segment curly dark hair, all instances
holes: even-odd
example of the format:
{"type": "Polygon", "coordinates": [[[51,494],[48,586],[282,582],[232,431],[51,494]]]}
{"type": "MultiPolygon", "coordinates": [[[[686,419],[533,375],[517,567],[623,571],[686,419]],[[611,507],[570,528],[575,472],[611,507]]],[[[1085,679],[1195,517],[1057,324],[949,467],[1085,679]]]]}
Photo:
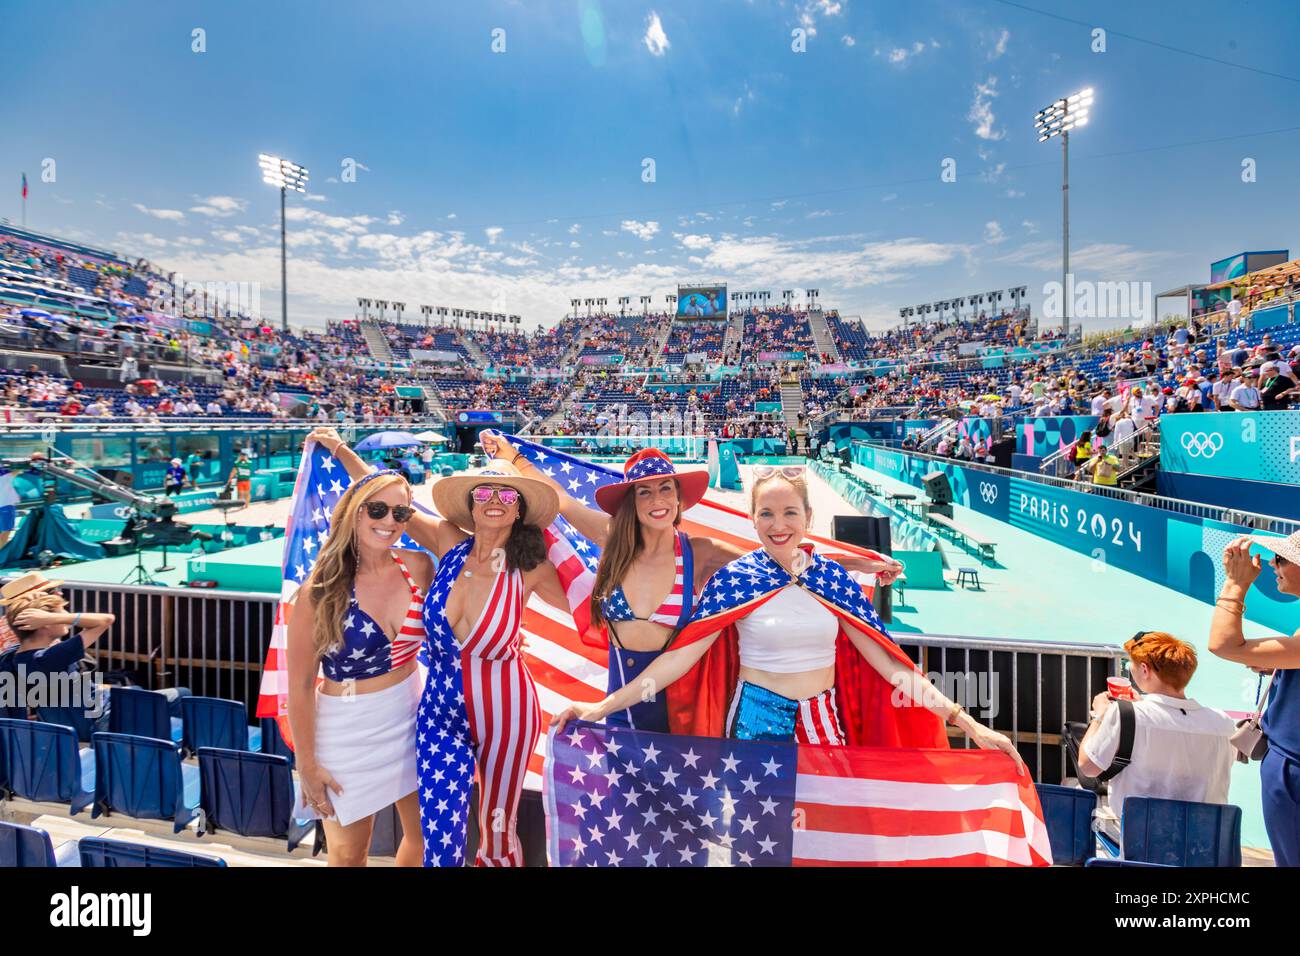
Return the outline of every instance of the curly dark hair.
{"type": "MultiPolygon", "coordinates": [[[[527,515],[527,504],[524,496],[520,495],[518,502],[519,513],[504,547],[507,569],[517,569],[527,572],[532,571],[547,559],[547,548],[544,535],[540,528],[526,523],[527,515]]],[[[473,500],[471,493],[467,498],[467,506],[472,514],[473,500]]]]}

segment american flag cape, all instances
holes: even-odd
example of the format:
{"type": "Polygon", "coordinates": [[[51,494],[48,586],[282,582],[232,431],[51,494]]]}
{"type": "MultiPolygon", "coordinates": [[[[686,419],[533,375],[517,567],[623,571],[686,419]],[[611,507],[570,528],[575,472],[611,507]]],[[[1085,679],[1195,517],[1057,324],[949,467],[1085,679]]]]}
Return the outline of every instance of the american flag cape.
{"type": "Polygon", "coordinates": [[[811,562],[797,580],[762,549],[736,559],[717,572],[706,585],[690,621],[673,640],[671,647],[680,648],[716,633],[722,634],[694,667],[666,689],[670,726],[674,733],[723,736],[726,711],[740,672],[736,620],[755,611],[794,581],[836,616],[841,628],[836,642],[835,685],[840,717],[850,745],[946,748],[947,738],[938,716],[909,702],[899,707],[900,693],[869,664],[849,638],[846,628],[852,626],[882,647],[895,661],[912,670],[918,669],[891,638],[867,597],[842,566],[804,545],[811,562]]]}
{"type": "Polygon", "coordinates": [[[576,721],[547,738],[546,816],[549,863],[560,866],[842,866],[854,865],[985,866],[1049,865],[1051,853],[1033,782],[1001,752],[819,746],[659,734],[576,721]]]}
{"type": "MultiPolygon", "coordinates": [[[[313,441],[305,445],[295,482],[290,514],[287,520],[282,565],[282,583],[280,599],[277,604],[271,639],[261,677],[256,716],[276,718],[285,741],[292,746],[287,714],[288,675],[286,658],[287,630],[297,590],[311,572],[321,547],[328,537],[330,519],[334,507],[352,482],[344,467],[324,447],[313,441]]],[[[412,550],[424,550],[405,534],[395,547],[412,550]]]]}

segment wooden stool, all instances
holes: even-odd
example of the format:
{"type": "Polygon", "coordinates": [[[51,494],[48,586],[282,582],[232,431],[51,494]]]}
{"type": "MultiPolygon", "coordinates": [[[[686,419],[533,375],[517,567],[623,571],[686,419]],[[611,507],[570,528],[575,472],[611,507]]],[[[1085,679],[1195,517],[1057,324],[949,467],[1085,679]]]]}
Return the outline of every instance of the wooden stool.
{"type": "Polygon", "coordinates": [[[978,569],[973,567],[963,567],[959,569],[957,581],[958,586],[965,587],[968,582],[976,588],[982,590],[979,580],[978,569]]]}

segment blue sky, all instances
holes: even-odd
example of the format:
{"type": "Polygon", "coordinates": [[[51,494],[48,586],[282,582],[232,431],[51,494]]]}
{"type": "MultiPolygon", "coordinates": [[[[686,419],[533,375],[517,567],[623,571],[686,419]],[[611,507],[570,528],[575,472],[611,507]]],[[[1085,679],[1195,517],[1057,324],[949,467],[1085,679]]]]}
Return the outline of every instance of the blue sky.
{"type": "Polygon", "coordinates": [[[259,180],[257,153],[283,154],[311,168],[309,195],[290,198],[290,318],[301,323],[352,316],[357,296],[407,301],[409,319],[422,303],[522,314],[528,324],[553,324],[575,296],[665,295],[680,281],[723,279],[735,290],[819,287],[822,302],[881,327],[896,323],[898,307],[1023,283],[1034,302],[1060,269],[1060,148],[1035,142],[1033,113],[1057,97],[1089,85],[1097,92],[1091,122],[1071,139],[1071,240],[1074,271],[1083,279],[1151,282],[1156,291],[1208,278],[1209,261],[1248,249],[1295,248],[1300,116],[1290,107],[1300,86],[1300,24],[1288,2],[1256,2],[1243,9],[1195,0],[1177,5],[1093,2],[867,4],[861,0],[612,0],[338,3],[49,3],[9,0],[0,50],[9,82],[0,106],[1,217],[20,221],[19,174],[30,180],[28,226],[146,257],[195,281],[259,282],[266,313],[279,317],[278,197],[259,180]],[[1107,29],[1105,52],[1093,52],[1092,26],[1107,29]],[[940,182],[941,163],[956,160],[956,182],[940,182]],[[1244,158],[1255,160],[1256,182],[1241,182],[1244,158]],[[345,160],[357,162],[356,182],[341,181],[345,160]],[[193,52],[193,30],[203,29],[206,52],[193,52]],[[503,30],[505,52],[492,51],[495,29],[503,30]],[[644,160],[654,160],[654,182],[643,182],[644,160]]]}

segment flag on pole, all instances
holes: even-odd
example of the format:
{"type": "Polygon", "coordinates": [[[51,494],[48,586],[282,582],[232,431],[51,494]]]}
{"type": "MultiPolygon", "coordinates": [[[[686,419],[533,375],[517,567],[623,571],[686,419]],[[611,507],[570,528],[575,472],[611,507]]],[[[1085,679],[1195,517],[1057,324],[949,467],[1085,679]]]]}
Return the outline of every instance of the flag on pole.
{"type": "Polygon", "coordinates": [[[1001,752],[819,746],[659,734],[576,721],[549,737],[545,784],[548,858],[552,866],[1030,866],[1050,865],[1051,849],[1033,781],[1001,752]]]}

